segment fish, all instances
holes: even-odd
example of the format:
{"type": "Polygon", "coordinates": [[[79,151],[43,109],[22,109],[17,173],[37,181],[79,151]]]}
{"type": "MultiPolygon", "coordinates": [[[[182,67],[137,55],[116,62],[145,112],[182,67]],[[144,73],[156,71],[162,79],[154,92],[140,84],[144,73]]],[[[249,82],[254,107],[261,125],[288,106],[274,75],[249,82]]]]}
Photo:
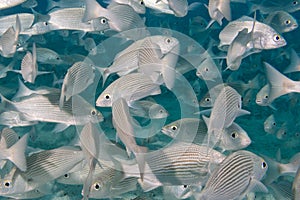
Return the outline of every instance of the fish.
{"type": "Polygon", "coordinates": [[[102,114],[98,111],[85,100],[81,96],[75,95],[70,99],[64,103],[64,105],[62,109],[59,108],[60,91],[58,89],[57,91],[49,94],[40,95],[34,94],[22,99],[23,100],[16,102],[12,102],[1,95],[1,103],[9,110],[21,112],[23,114],[24,114],[29,121],[35,121],[52,122],[57,123],[64,124],[66,128],[71,125],[85,124],[90,121],[96,123],[103,120],[102,114]]]}
{"type": "Polygon", "coordinates": [[[136,101],[133,106],[130,110],[130,114],[133,116],[135,116],[152,119],[158,119],[167,118],[169,115],[168,111],[161,105],[156,103],[155,101],[149,100],[139,100],[141,101],[136,101]]]}
{"type": "Polygon", "coordinates": [[[221,76],[221,74],[218,66],[215,62],[210,55],[211,54],[207,51],[205,51],[201,56],[201,57],[203,56],[204,58],[196,68],[196,75],[203,80],[208,81],[214,81],[218,80],[221,76]]]}
{"type": "Polygon", "coordinates": [[[292,156],[287,163],[283,163],[276,161],[275,160],[264,155],[262,155],[268,164],[269,168],[263,181],[265,184],[269,184],[273,182],[281,176],[289,175],[294,176],[296,175],[299,165],[300,161],[300,156],[299,152],[292,156]]]}
{"type": "Polygon", "coordinates": [[[102,69],[103,83],[104,84],[108,76],[113,73],[117,73],[120,77],[127,74],[140,68],[140,66],[150,64],[147,67],[151,68],[152,64],[161,64],[163,63],[171,67],[173,67],[176,63],[179,51],[179,42],[176,38],[167,36],[159,35],[149,36],[143,39],[139,40],[135,42],[119,53],[115,56],[113,64],[106,68],[102,69]],[[126,65],[123,64],[126,63],[126,65]]]}
{"type": "MultiPolygon", "coordinates": [[[[255,25],[253,32],[253,38],[255,38],[253,42],[254,44],[254,48],[257,49],[272,49],[282,47],[286,45],[287,43],[285,39],[277,32],[270,26],[256,20],[255,25]]],[[[239,18],[236,20],[229,22],[222,30],[219,35],[220,42],[219,47],[221,50],[225,50],[232,42],[238,33],[240,31],[247,27],[249,33],[252,29],[254,19],[250,17],[246,16],[242,16],[244,17],[239,18]]]]}
{"type": "Polygon", "coordinates": [[[206,29],[208,22],[201,16],[197,16],[195,17],[194,17],[190,19],[189,20],[189,35],[193,37],[194,36],[199,33],[205,32],[206,30],[206,29]]]}
{"type": "Polygon", "coordinates": [[[269,99],[270,88],[269,84],[265,84],[267,85],[263,86],[257,94],[256,97],[256,104],[260,105],[261,106],[266,106],[270,105],[268,98],[269,99]]]}
{"type": "Polygon", "coordinates": [[[117,132],[117,137],[122,141],[126,148],[126,151],[128,155],[129,158],[132,152],[135,156],[139,166],[139,171],[142,179],[143,179],[144,169],[144,157],[143,153],[147,153],[147,149],[148,148],[137,145],[134,136],[133,120],[129,112],[129,108],[125,99],[123,98],[118,98],[117,100],[113,102],[112,107],[112,117],[113,125],[117,132]]]}
{"type": "Polygon", "coordinates": [[[215,101],[211,113],[210,118],[203,116],[202,117],[204,120],[207,126],[208,130],[208,144],[210,144],[212,140],[214,141],[212,145],[214,146],[217,143],[215,142],[220,140],[220,131],[225,128],[227,128],[232,124],[236,117],[241,115],[242,113],[245,114],[249,114],[249,112],[247,111],[242,111],[241,107],[242,107],[241,97],[240,95],[236,90],[229,86],[224,86],[224,87],[220,92],[215,101]],[[216,140],[211,139],[215,136],[216,140]]]}
{"type": "Polygon", "coordinates": [[[266,24],[270,25],[273,28],[279,33],[283,33],[288,32],[295,30],[298,26],[297,20],[290,14],[288,12],[284,11],[277,11],[270,13],[267,17],[263,22],[266,24]]]}
{"type": "Polygon", "coordinates": [[[16,13],[18,14],[14,14],[2,16],[0,18],[0,36],[11,26],[13,25],[14,28],[16,28],[16,23],[15,25],[17,15],[18,15],[20,22],[21,25],[20,30],[20,34],[23,34],[23,31],[29,28],[33,25],[34,21],[34,15],[30,13],[16,13]]]}
{"type": "Polygon", "coordinates": [[[3,0],[2,2],[1,0],[0,6],[0,10],[1,10],[13,7],[21,4],[27,0],[3,0]]]}
{"type": "Polygon", "coordinates": [[[62,108],[64,103],[64,101],[68,101],[73,95],[77,95],[83,91],[90,85],[94,82],[96,68],[94,66],[88,63],[82,62],[76,62],[68,69],[67,73],[64,78],[62,86],[60,98],[59,103],[60,108],[62,108]]]}
{"type": "Polygon", "coordinates": [[[86,32],[101,31],[103,31],[109,29],[108,19],[104,17],[101,17],[93,19],[86,21],[83,22],[82,19],[86,10],[86,8],[64,8],[48,13],[50,17],[50,19],[46,22],[52,24],[53,28],[52,30],[74,30],[86,32]]]}
{"type": "Polygon", "coordinates": [[[25,135],[19,140],[12,145],[11,146],[10,141],[7,140],[10,138],[5,138],[5,136],[2,132],[1,137],[1,149],[0,160],[10,160],[16,167],[22,171],[26,171],[27,169],[27,164],[25,156],[25,152],[27,145],[28,134],[25,135]]]}
{"type": "Polygon", "coordinates": [[[17,171],[15,172],[13,181],[8,190],[4,188],[0,188],[0,194],[5,194],[5,195],[25,192],[30,191],[47,183],[50,181],[54,180],[73,168],[73,167],[84,159],[84,154],[80,149],[73,147],[65,147],[49,150],[45,150],[32,154],[26,158],[27,165],[27,169],[25,172],[17,171]]]}
{"type": "Polygon", "coordinates": [[[40,47],[36,48],[37,60],[38,63],[49,64],[51,64],[58,65],[63,63],[63,61],[60,55],[53,50],[48,48],[38,48],[40,47]]]}
{"type": "Polygon", "coordinates": [[[32,53],[28,51],[23,58],[21,64],[21,72],[23,79],[27,82],[34,83],[37,75],[38,73],[38,67],[36,61],[36,46],[33,42],[32,53]]]}
{"type": "Polygon", "coordinates": [[[292,187],[292,183],[288,181],[284,180],[282,180],[275,183],[275,181],[267,186],[271,189],[270,191],[275,198],[280,199],[293,199],[293,194],[291,189],[292,187]]]}
{"type": "Polygon", "coordinates": [[[229,45],[227,53],[226,61],[227,67],[226,69],[234,70],[238,70],[241,64],[243,58],[244,58],[250,55],[250,54],[260,52],[260,50],[254,50],[254,43],[253,41],[255,40],[254,35],[254,31],[256,20],[256,11],[255,14],[252,28],[250,32],[248,34],[248,29],[246,28],[238,32],[237,36],[233,39],[232,43],[229,45]]]}
{"type": "MultiPolygon", "coordinates": [[[[207,140],[207,129],[206,125],[204,121],[200,119],[188,118],[182,118],[164,126],[161,131],[165,134],[176,140],[186,142],[192,142],[199,145],[207,143],[206,138],[207,140]]],[[[246,147],[251,144],[251,140],[246,131],[241,128],[238,124],[234,123],[232,125],[222,130],[221,137],[221,141],[216,145],[224,151],[227,150],[238,150],[246,147]]]]}
{"type": "Polygon", "coordinates": [[[115,3],[128,5],[132,7],[136,13],[141,14],[145,14],[146,10],[146,6],[145,5],[144,0],[128,0],[130,1],[124,0],[112,0],[112,1],[109,5],[109,6],[113,6],[114,1],[115,3]]]}
{"type": "Polygon", "coordinates": [[[144,191],[146,192],[151,190],[162,185],[193,185],[198,184],[204,185],[205,179],[209,176],[211,171],[222,162],[226,158],[223,154],[217,151],[212,149],[208,151],[206,146],[200,146],[196,144],[191,143],[179,142],[174,142],[174,143],[162,149],[149,153],[145,155],[145,160],[146,164],[144,176],[144,180],[139,182],[144,191]]]}
{"type": "Polygon", "coordinates": [[[300,9],[299,3],[300,3],[298,0],[288,0],[284,2],[283,2],[279,0],[275,0],[271,2],[266,0],[260,1],[258,2],[254,0],[251,0],[249,1],[250,5],[250,12],[252,12],[256,10],[259,10],[262,14],[266,14],[274,12],[283,10],[288,12],[291,13],[295,12],[300,9]]]}
{"type": "Polygon", "coordinates": [[[119,4],[120,5],[115,5],[106,9],[101,6],[97,1],[93,0],[86,0],[86,4],[85,11],[83,16],[82,21],[85,22],[101,17],[107,18],[110,29],[114,30],[118,32],[129,30],[135,28],[145,28],[144,20],[137,14],[131,6],[127,5],[119,4]]]}
{"type": "Polygon", "coordinates": [[[212,200],[223,199],[233,199],[244,198],[246,194],[252,191],[263,192],[268,192],[268,190],[264,184],[260,182],[263,177],[268,169],[268,165],[266,161],[260,157],[253,153],[245,150],[241,150],[230,154],[212,174],[209,178],[204,188],[200,193],[196,195],[196,199],[208,199],[212,200]]]}
{"type": "Polygon", "coordinates": [[[15,24],[15,28],[12,26],[7,29],[2,35],[0,39],[0,54],[4,57],[13,57],[14,53],[15,55],[18,39],[21,27],[21,23],[19,18],[17,14],[15,24]]]}
{"type": "Polygon", "coordinates": [[[111,107],[114,101],[115,101],[119,98],[123,98],[127,101],[126,102],[130,104],[130,103],[148,96],[151,95],[156,95],[161,93],[161,91],[159,85],[153,82],[151,78],[150,79],[147,75],[140,73],[132,73],[127,75],[126,75],[119,78],[110,84],[99,96],[96,101],[96,106],[103,107],[111,107]]]}
{"type": "Polygon", "coordinates": [[[188,11],[188,2],[185,0],[170,0],[172,1],[166,0],[157,1],[153,0],[144,0],[145,5],[146,7],[154,10],[157,12],[173,15],[177,17],[185,17],[188,11]]]}
{"type": "Polygon", "coordinates": [[[299,93],[300,91],[300,82],[292,80],[282,74],[276,69],[266,62],[264,62],[267,77],[270,89],[268,101],[270,103],[272,102],[279,97],[292,92],[296,92],[299,93]]]}
{"type": "Polygon", "coordinates": [[[91,38],[88,38],[84,40],[84,46],[85,50],[89,52],[89,54],[94,55],[98,54],[97,53],[97,49],[95,41],[91,38]]]}
{"type": "Polygon", "coordinates": [[[89,197],[98,199],[107,198],[114,198],[121,197],[122,194],[128,192],[133,191],[137,189],[137,178],[135,177],[130,177],[126,178],[123,171],[119,171],[118,169],[114,169],[110,168],[101,172],[101,173],[94,177],[93,183],[90,189],[90,193],[89,197]]]}
{"type": "Polygon", "coordinates": [[[264,123],[264,130],[266,133],[273,134],[277,131],[279,127],[278,127],[277,123],[273,114],[272,114],[268,117],[267,118],[264,123]]]}
{"type": "Polygon", "coordinates": [[[188,1],[186,0],[168,0],[169,6],[171,10],[173,10],[175,16],[178,17],[183,17],[187,15],[189,7],[188,5],[188,1]]]}
{"type": "Polygon", "coordinates": [[[230,0],[219,0],[221,1],[215,0],[209,0],[208,6],[209,17],[210,15],[211,20],[208,24],[206,28],[206,29],[208,28],[216,21],[220,24],[218,25],[222,25],[222,19],[225,18],[227,19],[225,20],[231,21],[231,15],[230,0]]]}
{"type": "Polygon", "coordinates": [[[290,58],[290,63],[286,69],[285,68],[284,73],[290,73],[300,71],[300,59],[297,53],[294,49],[291,49],[290,58]]]}

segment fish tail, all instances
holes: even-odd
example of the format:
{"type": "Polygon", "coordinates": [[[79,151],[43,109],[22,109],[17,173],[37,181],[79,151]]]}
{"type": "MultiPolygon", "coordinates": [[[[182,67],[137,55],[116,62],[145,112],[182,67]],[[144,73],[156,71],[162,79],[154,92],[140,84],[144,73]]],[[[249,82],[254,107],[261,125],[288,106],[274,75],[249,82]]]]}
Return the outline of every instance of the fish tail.
{"type": "Polygon", "coordinates": [[[284,85],[295,85],[294,81],[290,79],[282,74],[276,69],[269,64],[265,62],[264,62],[266,70],[267,78],[268,76],[268,81],[270,85],[270,90],[269,103],[270,103],[277,98],[290,92],[291,92],[289,89],[284,87],[284,85]]]}
{"type": "Polygon", "coordinates": [[[10,154],[8,159],[12,162],[22,171],[26,171],[27,167],[26,163],[25,152],[27,145],[28,134],[26,134],[18,141],[12,146],[7,150],[11,153],[10,154]]]}

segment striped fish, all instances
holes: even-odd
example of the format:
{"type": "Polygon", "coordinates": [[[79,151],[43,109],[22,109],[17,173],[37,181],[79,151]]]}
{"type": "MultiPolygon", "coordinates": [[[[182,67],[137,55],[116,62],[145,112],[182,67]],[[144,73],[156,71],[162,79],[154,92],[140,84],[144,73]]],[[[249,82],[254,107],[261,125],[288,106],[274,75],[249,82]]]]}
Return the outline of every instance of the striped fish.
{"type": "Polygon", "coordinates": [[[236,199],[242,199],[248,193],[254,190],[263,192],[267,192],[268,190],[260,181],[263,177],[267,171],[268,167],[267,163],[260,157],[248,151],[240,150],[229,155],[222,163],[212,174],[209,178],[202,192],[198,195],[196,199],[203,200],[213,200],[236,199]]]}
{"type": "Polygon", "coordinates": [[[1,100],[4,105],[6,109],[11,110],[18,111],[25,115],[27,120],[33,121],[37,121],[59,123],[69,125],[81,125],[85,124],[89,122],[96,123],[103,120],[102,114],[98,111],[85,100],[81,96],[76,95],[64,103],[62,110],[59,107],[59,103],[60,93],[58,89],[55,93],[54,90],[52,93],[43,95],[34,94],[24,98],[20,101],[16,102],[12,102],[1,95],[1,100]]]}
{"type": "Polygon", "coordinates": [[[149,77],[144,74],[140,73],[133,73],[121,77],[116,80],[107,87],[99,96],[96,101],[96,106],[105,107],[111,107],[113,102],[119,98],[124,98],[129,104],[134,101],[141,99],[150,95],[156,95],[161,93],[161,91],[159,85],[154,83],[149,77]]]}
{"type": "Polygon", "coordinates": [[[207,125],[208,131],[208,144],[213,144],[211,145],[214,146],[219,140],[221,136],[221,131],[225,128],[227,128],[232,124],[236,117],[242,114],[249,114],[249,112],[248,111],[244,111],[241,109],[242,103],[240,94],[234,89],[232,87],[228,86],[224,86],[224,87],[219,94],[216,99],[213,106],[209,120],[207,117],[203,116],[204,121],[207,125]],[[213,142],[211,143],[211,141],[215,141],[213,142]],[[217,139],[212,139],[215,138],[217,139]]]}
{"type": "Polygon", "coordinates": [[[69,68],[66,75],[65,75],[61,91],[60,101],[59,104],[60,108],[62,108],[65,100],[67,101],[69,100],[71,96],[78,94],[85,90],[86,88],[94,82],[95,72],[95,68],[93,65],[83,62],[76,62],[69,68]]]}
{"type": "Polygon", "coordinates": [[[89,197],[98,199],[107,198],[120,197],[120,195],[127,192],[136,190],[137,188],[137,178],[133,177],[129,177],[125,179],[124,172],[120,171],[117,169],[108,168],[96,176],[95,177],[92,184],[89,197]]]}
{"type": "Polygon", "coordinates": [[[160,185],[150,185],[153,184],[157,184],[153,181],[152,183],[153,175],[161,184],[168,185],[182,185],[203,184],[210,172],[215,166],[220,164],[225,158],[223,154],[215,150],[211,149],[208,154],[207,146],[200,146],[195,144],[182,142],[177,142],[163,149],[153,152],[151,152],[145,155],[145,160],[146,164],[144,177],[144,181],[141,185],[145,191],[152,189],[160,185]]]}

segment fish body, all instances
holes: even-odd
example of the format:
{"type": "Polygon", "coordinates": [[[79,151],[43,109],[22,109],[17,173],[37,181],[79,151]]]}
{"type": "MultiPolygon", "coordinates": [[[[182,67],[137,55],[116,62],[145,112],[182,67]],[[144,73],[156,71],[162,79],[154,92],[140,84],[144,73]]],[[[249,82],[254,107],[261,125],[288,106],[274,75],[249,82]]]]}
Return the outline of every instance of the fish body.
{"type": "MultiPolygon", "coordinates": [[[[286,42],[284,38],[270,26],[265,24],[258,21],[256,21],[255,26],[253,30],[254,46],[255,49],[272,49],[281,47],[286,45],[286,42]]],[[[250,17],[246,16],[244,16],[234,21],[232,21],[226,26],[222,30],[219,35],[220,43],[219,48],[223,49],[225,48],[226,50],[226,46],[230,45],[238,33],[240,31],[247,27],[249,33],[250,32],[251,32],[253,24],[254,19],[250,17]]]]}
{"type": "Polygon", "coordinates": [[[34,15],[29,13],[19,13],[17,14],[8,15],[0,17],[0,35],[1,35],[12,25],[13,25],[15,29],[15,25],[16,17],[18,15],[20,20],[21,28],[20,33],[21,35],[23,31],[29,28],[33,25],[34,21],[34,15]]]}
{"type": "Polygon", "coordinates": [[[268,190],[260,181],[263,177],[267,171],[268,167],[267,163],[260,157],[248,151],[241,150],[230,154],[212,174],[209,178],[204,188],[201,192],[197,199],[206,200],[204,199],[211,200],[232,199],[244,198],[246,194],[253,190],[267,192],[268,190]]]}

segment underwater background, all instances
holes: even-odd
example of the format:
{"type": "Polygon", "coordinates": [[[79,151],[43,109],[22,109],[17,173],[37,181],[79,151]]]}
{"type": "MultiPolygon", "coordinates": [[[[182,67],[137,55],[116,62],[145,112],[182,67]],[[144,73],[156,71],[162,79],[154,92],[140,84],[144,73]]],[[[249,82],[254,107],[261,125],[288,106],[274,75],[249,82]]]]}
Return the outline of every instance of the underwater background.
{"type": "MultiPolygon", "coordinates": [[[[244,57],[238,70],[227,69],[226,60],[226,51],[221,51],[218,47],[220,41],[219,34],[230,22],[224,18],[221,25],[216,21],[207,27],[211,19],[207,7],[209,2],[204,0],[187,0],[190,6],[186,15],[181,17],[147,8],[145,14],[139,14],[143,20],[151,35],[160,35],[176,37],[181,45],[176,68],[178,85],[171,89],[161,84],[161,93],[150,97],[168,112],[167,117],[159,121],[159,125],[154,121],[136,118],[137,122],[144,125],[147,130],[156,127],[151,137],[135,139],[139,145],[147,147],[150,152],[163,148],[175,139],[161,132],[162,127],[182,118],[201,118],[199,114],[208,108],[199,106],[199,103],[214,86],[220,83],[227,83],[239,92],[242,98],[242,108],[251,113],[236,118],[234,122],[244,129],[251,140],[251,144],[243,149],[273,160],[279,163],[289,163],[291,158],[300,152],[300,108],[299,99],[300,87],[277,98],[268,105],[259,105],[256,101],[258,92],[268,83],[268,79],[264,62],[268,63],[282,73],[291,65],[292,51],[296,52],[299,71],[300,67],[299,55],[300,49],[299,28],[279,34],[286,40],[286,45],[272,49],[264,49],[244,57]],[[212,57],[218,72],[221,76],[213,80],[209,77],[206,79],[196,74],[202,62],[194,61],[204,57],[212,57]],[[209,54],[204,53],[209,49],[209,54]],[[266,126],[270,124],[271,128],[266,126]]],[[[19,41],[16,52],[11,57],[0,56],[1,75],[0,82],[0,94],[11,100],[20,88],[20,79],[31,91],[43,86],[61,89],[65,75],[70,67],[76,62],[80,61],[87,62],[93,61],[94,65],[101,68],[109,67],[114,61],[115,56],[134,42],[145,37],[130,29],[119,31],[88,31],[83,33],[79,30],[71,30],[65,29],[48,31],[40,34],[19,34],[19,41]],[[38,62],[38,71],[46,71],[51,73],[38,75],[33,83],[24,81],[23,75],[12,70],[19,70],[25,53],[32,50],[33,43],[39,48],[45,48],[50,49],[57,53],[61,62],[38,62]],[[14,60],[13,68],[5,72],[5,68],[14,60]],[[93,41],[95,50],[91,50],[88,45],[89,40],[93,41]]],[[[41,121],[29,126],[12,126],[5,124],[5,120],[1,116],[0,123],[0,129],[11,127],[20,138],[29,132],[25,154],[67,146],[73,146],[82,129],[82,125],[72,125],[61,131],[55,133],[56,123],[41,121]]],[[[112,108],[95,106],[96,99],[111,83],[118,79],[118,75],[112,74],[102,86],[102,70],[96,70],[94,82],[79,94],[103,115],[104,120],[97,123],[109,140],[115,141],[125,152],[126,145],[116,139],[116,132],[112,120],[112,108]]],[[[50,1],[46,0],[28,0],[28,6],[24,3],[13,7],[0,10],[0,18],[13,14],[24,13],[34,13],[38,23],[47,19],[47,13],[59,10],[64,3],[72,5],[71,0],[50,1]]],[[[71,185],[59,183],[54,180],[49,192],[38,198],[29,197],[28,199],[40,199],[44,200],[57,199],[68,199],[73,200],[82,199],[82,191],[83,185],[71,185]]],[[[138,183],[137,189],[121,195],[118,199],[177,199],[164,194],[163,186],[145,193],[138,183]]],[[[250,7],[266,1],[230,1],[232,21],[244,16],[254,17],[254,12],[251,12],[250,7]]],[[[283,180],[290,183],[285,191],[273,192],[270,188],[268,193],[258,193],[255,199],[287,199],[292,193],[292,184],[295,176],[295,172],[291,174],[285,174],[276,181],[283,180]],[[289,194],[284,196],[285,192],[289,194]]],[[[269,13],[261,13],[259,7],[256,12],[256,21],[262,23],[269,13]]],[[[296,81],[300,81],[299,72],[295,71],[284,75],[290,79],[296,81]]],[[[11,168],[2,168],[1,173],[1,185],[5,179],[11,168]]],[[[297,22],[300,17],[299,10],[290,13],[297,22]]],[[[99,4],[105,7],[111,2],[98,0],[99,4]]],[[[2,195],[0,191],[0,199],[15,199],[2,195]]],[[[235,151],[226,150],[221,152],[228,155],[235,151]]],[[[7,110],[1,106],[1,113],[7,110]]],[[[45,57],[53,56],[46,53],[45,57]]],[[[243,197],[248,200],[252,197],[243,197]]],[[[21,194],[18,199],[23,199],[21,194]]],[[[189,199],[195,199],[192,195],[189,199]]]]}

